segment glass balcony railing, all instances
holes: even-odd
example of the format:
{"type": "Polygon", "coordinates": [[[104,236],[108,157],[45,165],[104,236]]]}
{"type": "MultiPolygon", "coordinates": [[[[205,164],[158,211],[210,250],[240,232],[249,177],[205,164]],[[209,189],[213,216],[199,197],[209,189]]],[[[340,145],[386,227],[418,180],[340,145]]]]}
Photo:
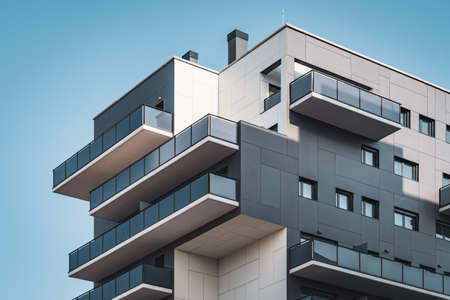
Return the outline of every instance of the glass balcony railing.
{"type": "Polygon", "coordinates": [[[291,104],[302,98],[312,92],[325,96],[346,104],[365,111],[383,118],[400,124],[400,104],[349,84],[316,71],[311,71],[296,79],[290,83],[290,102],[291,104]]]}
{"type": "Polygon", "coordinates": [[[264,100],[264,111],[266,111],[277,104],[280,103],[281,99],[280,92],[279,92],[270,96],[265,99],[264,100]]]}
{"type": "Polygon", "coordinates": [[[55,187],[69,177],[113,146],[118,142],[138,128],[145,124],[165,131],[172,132],[172,114],[161,110],[144,105],[127,115],[127,116],[101,135],[53,170],[53,187],[55,187]]]}
{"type": "Polygon", "coordinates": [[[205,195],[212,194],[232,200],[236,200],[236,180],[217,175],[211,173],[207,173],[178,190],[146,208],[138,214],[108,231],[69,254],[69,272],[84,264],[142,231],[205,195]]]}
{"type": "Polygon", "coordinates": [[[73,299],[74,300],[110,300],[142,284],[149,284],[153,286],[166,288],[172,290],[173,288],[172,269],[156,267],[151,265],[143,264],[121,275],[116,278],[97,287],[73,299]]]}
{"type": "Polygon", "coordinates": [[[328,242],[317,240],[309,240],[291,247],[289,251],[290,263],[290,269],[301,265],[312,260],[341,267],[353,271],[359,272],[411,286],[442,294],[450,295],[450,277],[429,271],[425,269],[415,267],[399,262],[361,252],[354,249],[344,247],[328,242]]]}
{"type": "Polygon", "coordinates": [[[93,209],[113,196],[170,160],[208,136],[214,137],[222,140],[236,144],[237,142],[237,124],[233,122],[214,116],[208,115],[195,123],[156,149],[149,153],[121,172],[117,175],[110,179],[100,186],[90,192],[90,209],[93,209]]]}
{"type": "Polygon", "coordinates": [[[439,199],[439,204],[440,208],[450,205],[450,185],[443,186],[445,187],[440,188],[439,193],[440,198],[439,199]]]}

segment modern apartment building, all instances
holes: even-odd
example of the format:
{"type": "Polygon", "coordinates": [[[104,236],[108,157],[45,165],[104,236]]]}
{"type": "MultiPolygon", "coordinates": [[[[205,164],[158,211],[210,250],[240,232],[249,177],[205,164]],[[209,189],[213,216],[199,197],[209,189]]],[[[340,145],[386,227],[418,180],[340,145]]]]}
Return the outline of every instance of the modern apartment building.
{"type": "Polygon", "coordinates": [[[94,118],[94,140],[53,170],[53,192],[91,202],[89,213],[93,218],[94,235],[91,241],[85,241],[68,256],[68,276],[93,282],[93,289],[75,298],[79,300],[134,299],[214,300],[383,299],[450,299],[450,108],[450,91],[374,60],[290,25],[285,25],[251,49],[247,49],[249,35],[236,29],[228,35],[228,65],[218,72],[198,64],[198,54],[190,50],[181,58],[173,57],[94,118]]]}

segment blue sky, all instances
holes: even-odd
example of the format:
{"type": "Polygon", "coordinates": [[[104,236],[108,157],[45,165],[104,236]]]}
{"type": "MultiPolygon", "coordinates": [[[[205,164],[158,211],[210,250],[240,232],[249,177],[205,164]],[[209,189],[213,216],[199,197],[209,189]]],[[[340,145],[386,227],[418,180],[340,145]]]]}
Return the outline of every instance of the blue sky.
{"type": "Polygon", "coordinates": [[[0,131],[2,142],[0,161],[3,170],[0,174],[2,195],[0,224],[2,229],[0,287],[3,299],[70,299],[91,288],[91,283],[67,278],[68,253],[92,238],[92,221],[88,215],[88,203],[51,193],[52,169],[90,141],[93,135],[92,117],[128,90],[172,56],[180,56],[190,49],[199,52],[200,64],[219,70],[225,66],[227,58],[226,34],[237,27],[250,34],[250,48],[281,26],[281,8],[285,9],[287,22],[446,88],[450,88],[450,1],[254,1],[168,1],[159,1],[1,1],[0,20],[0,131]]]}

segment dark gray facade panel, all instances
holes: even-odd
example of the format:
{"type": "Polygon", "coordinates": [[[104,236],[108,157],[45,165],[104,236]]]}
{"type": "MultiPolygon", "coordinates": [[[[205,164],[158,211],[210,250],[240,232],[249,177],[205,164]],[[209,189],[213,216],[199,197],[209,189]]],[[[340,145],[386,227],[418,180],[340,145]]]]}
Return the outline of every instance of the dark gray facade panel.
{"type": "Polygon", "coordinates": [[[94,119],[94,137],[97,137],[139,106],[143,104],[154,106],[164,99],[164,111],[173,112],[174,106],[174,62],[172,61],[142,82],[141,84],[131,91],[120,100],[94,119]]]}

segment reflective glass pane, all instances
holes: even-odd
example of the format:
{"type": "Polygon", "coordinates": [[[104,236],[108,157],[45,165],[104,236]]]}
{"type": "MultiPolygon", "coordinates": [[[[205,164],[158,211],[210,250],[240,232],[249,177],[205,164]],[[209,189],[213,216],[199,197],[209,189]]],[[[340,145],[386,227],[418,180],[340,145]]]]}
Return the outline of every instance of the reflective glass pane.
{"type": "Polygon", "coordinates": [[[355,87],[345,83],[338,81],[338,100],[342,102],[353,106],[359,108],[359,89],[355,87]]]}
{"type": "Polygon", "coordinates": [[[139,213],[139,214],[130,219],[130,236],[132,236],[138,233],[143,230],[144,222],[144,215],[143,213],[139,213]]]}
{"type": "Polygon", "coordinates": [[[377,95],[360,90],[360,108],[368,112],[381,116],[381,97],[377,96],[377,95]]]}
{"type": "Polygon", "coordinates": [[[116,295],[119,295],[129,290],[130,289],[129,282],[129,274],[128,272],[124,274],[123,274],[116,279],[116,284],[117,288],[116,295]]]}
{"type": "Polygon", "coordinates": [[[404,227],[408,229],[413,230],[414,226],[414,222],[412,217],[408,216],[405,215],[404,218],[404,227]]]}
{"type": "Polygon", "coordinates": [[[61,164],[61,165],[54,169],[53,174],[53,185],[56,186],[60,183],[65,179],[65,163],[61,164]]]}
{"type": "Polygon", "coordinates": [[[187,128],[189,129],[185,130],[177,135],[176,134],[175,141],[176,155],[177,155],[185,150],[190,147],[191,143],[191,128],[187,128]]]}
{"type": "Polygon", "coordinates": [[[402,163],[398,161],[394,161],[394,172],[396,175],[400,175],[401,177],[402,173],[402,163]]]}
{"type": "Polygon", "coordinates": [[[145,109],[145,123],[148,125],[168,131],[172,132],[172,116],[169,112],[164,112],[160,110],[152,108],[146,106],[145,109]]]}
{"type": "Polygon", "coordinates": [[[91,251],[90,255],[91,259],[92,259],[101,254],[103,250],[103,236],[101,236],[95,239],[90,242],[90,251],[91,251]]]}
{"type": "Polygon", "coordinates": [[[105,151],[115,144],[116,140],[115,127],[113,127],[107,131],[103,134],[103,151],[105,151]]]}
{"type": "Polygon", "coordinates": [[[84,245],[78,249],[78,259],[79,265],[81,265],[89,261],[90,259],[90,248],[89,244],[85,244],[87,245],[84,245]]]}
{"type": "Polygon", "coordinates": [[[424,134],[428,135],[430,131],[430,123],[422,119],[420,119],[420,132],[424,134]]]}
{"type": "Polygon", "coordinates": [[[232,143],[237,143],[237,124],[233,122],[215,117],[211,115],[210,123],[211,121],[210,135],[219,138],[232,143]]]}
{"type": "Polygon", "coordinates": [[[190,185],[188,185],[175,192],[175,210],[178,210],[184,207],[189,204],[190,200],[190,185]]]}
{"type": "Polygon", "coordinates": [[[104,184],[103,185],[103,200],[107,200],[108,199],[116,193],[115,182],[116,177],[113,177],[104,184]]]}
{"type": "Polygon", "coordinates": [[[117,226],[116,229],[117,244],[118,244],[126,240],[130,237],[130,233],[129,228],[130,230],[130,225],[129,221],[127,221],[117,226]]]}
{"type": "Polygon", "coordinates": [[[90,300],[89,297],[89,292],[86,293],[76,298],[76,300],[90,300]]]}
{"type": "Polygon", "coordinates": [[[329,243],[318,241],[314,241],[314,259],[324,262],[329,263],[336,263],[337,261],[337,246],[329,243]]]}
{"type": "Polygon", "coordinates": [[[405,164],[403,164],[403,176],[407,178],[412,179],[413,177],[413,170],[412,166],[405,164]]]}
{"type": "Polygon", "coordinates": [[[444,276],[444,292],[446,295],[450,295],[450,277],[445,275],[444,276]]]}
{"type": "Polygon", "coordinates": [[[100,285],[100,287],[93,289],[90,293],[90,300],[102,300],[102,288],[100,285]]]}
{"type": "Polygon", "coordinates": [[[312,73],[309,73],[298,79],[290,85],[290,103],[292,103],[300,99],[310,93],[311,93],[312,89],[312,73]]]}
{"type": "Polygon", "coordinates": [[[402,215],[398,213],[394,213],[394,223],[395,225],[403,227],[403,215],[402,215]]]}
{"type": "Polygon", "coordinates": [[[207,136],[208,136],[208,122],[209,118],[207,117],[204,118],[192,125],[192,145],[196,143],[207,136]]]}
{"type": "Polygon", "coordinates": [[[114,228],[113,230],[106,232],[103,236],[103,251],[105,252],[110,249],[114,247],[116,244],[116,231],[114,228]]]}
{"type": "Polygon", "coordinates": [[[103,151],[102,142],[102,136],[100,136],[92,142],[90,144],[90,160],[92,160],[99,156],[103,151]]]}
{"type": "Polygon", "coordinates": [[[133,183],[144,176],[144,159],[142,159],[134,163],[130,168],[130,184],[133,183]]]}
{"type": "Polygon", "coordinates": [[[312,185],[308,183],[303,182],[301,183],[302,187],[302,197],[310,199],[312,199],[312,185]]]}
{"type": "Polygon", "coordinates": [[[116,192],[118,192],[129,186],[130,182],[129,183],[130,173],[130,169],[128,168],[124,170],[116,176],[116,192]]]}
{"type": "Polygon", "coordinates": [[[359,271],[359,253],[356,251],[341,247],[338,247],[338,265],[351,269],[359,271]]]}
{"type": "Polygon", "coordinates": [[[191,201],[194,201],[198,199],[204,195],[208,193],[208,174],[205,174],[191,183],[191,201]]]}
{"type": "Polygon", "coordinates": [[[372,152],[366,150],[362,150],[364,151],[364,163],[371,166],[374,166],[374,156],[372,152]]]}
{"type": "Polygon", "coordinates": [[[151,172],[152,170],[156,169],[159,165],[159,149],[155,149],[154,151],[149,154],[145,156],[144,161],[145,159],[145,174],[147,174],[151,172]]]}
{"type": "Polygon", "coordinates": [[[143,282],[143,276],[142,278],[143,272],[142,266],[138,266],[138,267],[130,271],[130,288],[137,286],[143,282]]]}
{"type": "Polygon", "coordinates": [[[142,125],[142,107],[139,108],[130,114],[130,129],[131,133],[133,131],[142,125]]]}
{"type": "Polygon", "coordinates": [[[381,258],[361,253],[361,258],[360,256],[361,262],[361,272],[377,276],[381,276],[381,258]]]}
{"type": "Polygon", "coordinates": [[[424,288],[428,290],[431,290],[440,293],[444,292],[443,291],[443,279],[442,275],[425,270],[423,271],[424,281],[424,288]]]}
{"type": "Polygon", "coordinates": [[[216,195],[224,197],[230,199],[235,200],[236,198],[236,188],[235,181],[229,178],[227,178],[213,174],[210,174],[210,192],[216,195]]]}
{"type": "Polygon", "coordinates": [[[77,251],[73,251],[73,252],[69,254],[69,270],[72,270],[78,267],[78,253],[77,251]]]}
{"type": "Polygon", "coordinates": [[[158,203],[159,207],[159,211],[160,219],[162,219],[168,216],[174,212],[174,206],[173,195],[170,195],[162,200],[158,203]]]}
{"type": "Polygon", "coordinates": [[[382,259],[382,277],[388,279],[393,280],[398,282],[402,282],[402,265],[401,263],[385,259],[382,259]]]}
{"type": "Polygon", "coordinates": [[[116,296],[115,284],[115,280],[111,280],[103,285],[103,300],[110,300],[116,296]]]}
{"type": "Polygon", "coordinates": [[[145,226],[146,228],[154,224],[159,220],[158,209],[158,205],[153,205],[149,207],[144,211],[144,220],[145,226]]]}
{"type": "Polygon", "coordinates": [[[70,176],[77,171],[78,167],[78,163],[77,156],[76,154],[74,155],[66,161],[66,176],[68,177],[70,176]]]}
{"type": "Polygon", "coordinates": [[[405,265],[403,265],[403,281],[404,283],[418,287],[422,287],[423,282],[422,277],[422,270],[417,268],[405,265]]]}
{"type": "Polygon", "coordinates": [[[102,195],[102,186],[101,186],[90,192],[90,209],[92,209],[99,205],[103,200],[102,195]]]}
{"type": "Polygon", "coordinates": [[[333,99],[337,99],[337,80],[334,79],[320,73],[316,72],[314,72],[314,92],[316,92],[322,95],[329,97],[333,99]]]}
{"type": "Polygon", "coordinates": [[[119,141],[123,138],[127,136],[130,132],[129,121],[129,117],[127,117],[121,121],[116,125],[117,131],[117,136],[116,140],[119,141]]]}
{"type": "Polygon", "coordinates": [[[160,147],[159,156],[160,154],[160,165],[161,165],[169,160],[174,157],[174,140],[176,139],[171,139],[160,147]]]}
{"type": "Polygon", "coordinates": [[[382,116],[387,119],[398,123],[399,122],[400,112],[400,108],[399,104],[383,98],[382,101],[382,116]]]}
{"type": "Polygon", "coordinates": [[[90,146],[88,145],[86,146],[78,152],[78,169],[79,169],[86,165],[90,160],[90,146]]]}

